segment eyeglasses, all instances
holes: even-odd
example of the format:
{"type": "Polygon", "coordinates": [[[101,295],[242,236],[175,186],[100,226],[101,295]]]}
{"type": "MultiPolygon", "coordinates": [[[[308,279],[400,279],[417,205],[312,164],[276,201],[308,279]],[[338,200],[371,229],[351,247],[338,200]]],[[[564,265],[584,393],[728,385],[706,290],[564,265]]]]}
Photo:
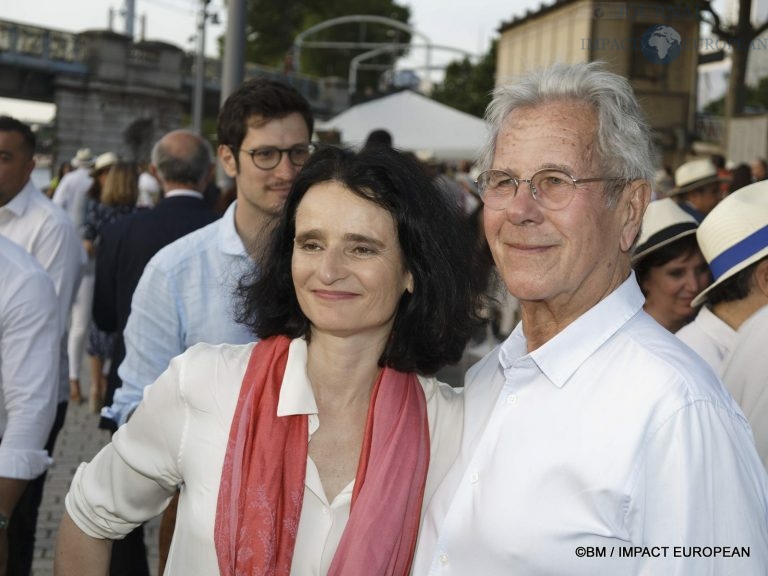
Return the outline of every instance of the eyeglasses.
{"type": "Polygon", "coordinates": [[[528,179],[516,178],[503,170],[494,169],[481,172],[476,181],[481,199],[488,208],[496,210],[504,209],[509,199],[515,197],[521,183],[525,182],[529,184],[532,197],[543,207],[550,210],[564,209],[571,201],[575,193],[577,184],[601,181],[620,181],[625,179],[616,177],[586,178],[575,178],[564,171],[551,169],[543,169],[536,172],[528,179]]]}
{"type": "Polygon", "coordinates": [[[297,167],[303,166],[309,158],[315,148],[310,144],[308,145],[298,145],[288,148],[283,149],[272,146],[262,147],[248,150],[231,146],[231,150],[242,152],[250,156],[253,163],[257,168],[264,170],[270,170],[278,166],[282,159],[283,153],[287,154],[291,164],[297,167]]]}

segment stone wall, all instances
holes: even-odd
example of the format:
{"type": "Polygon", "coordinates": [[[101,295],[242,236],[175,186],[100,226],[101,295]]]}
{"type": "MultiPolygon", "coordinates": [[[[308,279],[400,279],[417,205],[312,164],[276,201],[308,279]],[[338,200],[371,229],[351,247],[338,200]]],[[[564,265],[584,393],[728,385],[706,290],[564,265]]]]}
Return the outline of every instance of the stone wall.
{"type": "Polygon", "coordinates": [[[62,75],[56,78],[55,101],[57,108],[56,135],[58,161],[72,157],[78,148],[89,147],[96,154],[112,150],[128,160],[147,161],[153,143],[166,132],[181,127],[187,104],[181,91],[183,82],[182,51],[171,45],[158,42],[133,43],[127,36],[108,31],[96,31],[82,33],[84,60],[88,64],[89,74],[81,78],[62,75]]]}

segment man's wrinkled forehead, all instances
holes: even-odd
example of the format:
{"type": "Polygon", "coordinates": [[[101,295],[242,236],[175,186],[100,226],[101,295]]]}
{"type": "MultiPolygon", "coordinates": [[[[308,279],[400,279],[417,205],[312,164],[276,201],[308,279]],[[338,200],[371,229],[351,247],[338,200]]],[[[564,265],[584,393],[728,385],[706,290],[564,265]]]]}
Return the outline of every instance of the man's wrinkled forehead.
{"type": "MultiPolygon", "coordinates": [[[[556,100],[536,105],[520,107],[513,110],[504,118],[496,140],[494,163],[498,162],[500,155],[505,155],[509,149],[518,146],[525,146],[528,141],[547,138],[551,140],[552,148],[562,152],[570,151],[580,160],[578,169],[590,169],[598,146],[598,119],[594,108],[584,103],[565,100],[556,100]]],[[[549,163],[565,159],[548,158],[549,163]]]]}
{"type": "Polygon", "coordinates": [[[563,130],[578,129],[580,133],[592,134],[596,137],[598,125],[598,119],[596,111],[593,107],[586,103],[571,100],[559,99],[538,104],[514,108],[506,115],[502,124],[502,129],[506,128],[511,129],[540,124],[545,121],[552,121],[562,125],[563,130]]]}

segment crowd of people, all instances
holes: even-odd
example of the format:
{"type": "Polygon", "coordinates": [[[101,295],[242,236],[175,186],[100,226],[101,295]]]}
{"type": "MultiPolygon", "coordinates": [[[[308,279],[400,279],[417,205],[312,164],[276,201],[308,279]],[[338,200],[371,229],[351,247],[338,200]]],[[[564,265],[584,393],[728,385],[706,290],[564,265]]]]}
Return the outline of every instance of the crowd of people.
{"type": "Polygon", "coordinates": [[[159,573],[386,576],[590,574],[765,575],[768,571],[768,361],[763,351],[768,331],[768,184],[755,172],[746,180],[718,158],[694,158],[677,168],[665,188],[657,173],[650,129],[627,80],[595,63],[551,66],[497,87],[488,110],[489,140],[475,166],[459,165],[453,175],[400,150],[385,129],[376,129],[360,151],[313,143],[314,117],[309,103],[293,87],[268,79],[248,79],[224,102],[218,116],[216,149],[196,132],[175,129],[156,141],[146,168],[113,154],[80,149],[44,195],[31,183],[36,138],[26,123],[0,116],[0,573],[29,576],[45,472],[69,404],[85,402],[79,378],[86,355],[91,375],[89,405],[113,440],[74,473],[57,538],[55,568],[59,576],[148,576],[143,523],[162,513],[159,573]],[[441,369],[456,362],[490,332],[493,339],[457,389],[436,379],[441,369]],[[234,182],[232,195],[211,193],[216,162],[234,182]]]}

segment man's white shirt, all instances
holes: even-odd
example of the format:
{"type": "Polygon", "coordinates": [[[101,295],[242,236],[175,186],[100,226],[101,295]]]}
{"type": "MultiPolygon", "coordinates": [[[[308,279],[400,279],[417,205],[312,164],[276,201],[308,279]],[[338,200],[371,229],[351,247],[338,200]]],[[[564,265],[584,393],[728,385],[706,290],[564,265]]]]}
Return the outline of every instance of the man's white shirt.
{"type": "Polygon", "coordinates": [[[465,393],[465,432],[459,457],[430,504],[422,528],[412,574],[505,576],[562,575],[765,575],[768,571],[768,481],[758,458],[746,419],[708,365],[643,311],[643,296],[633,277],[540,348],[528,354],[521,323],[508,339],[467,373],[465,393]],[[684,558],[693,548],[746,547],[751,558],[716,557],[684,558]],[[655,548],[660,557],[634,555],[635,547],[655,548]]]}
{"type": "Polygon", "coordinates": [[[67,401],[69,395],[67,345],[67,328],[72,304],[80,282],[83,267],[87,259],[80,237],[66,213],[52,202],[34,186],[30,179],[22,190],[9,202],[0,208],[0,234],[8,238],[33,256],[44,268],[52,280],[58,297],[60,326],[62,337],[60,357],[59,390],[59,402],[67,401]]]}

